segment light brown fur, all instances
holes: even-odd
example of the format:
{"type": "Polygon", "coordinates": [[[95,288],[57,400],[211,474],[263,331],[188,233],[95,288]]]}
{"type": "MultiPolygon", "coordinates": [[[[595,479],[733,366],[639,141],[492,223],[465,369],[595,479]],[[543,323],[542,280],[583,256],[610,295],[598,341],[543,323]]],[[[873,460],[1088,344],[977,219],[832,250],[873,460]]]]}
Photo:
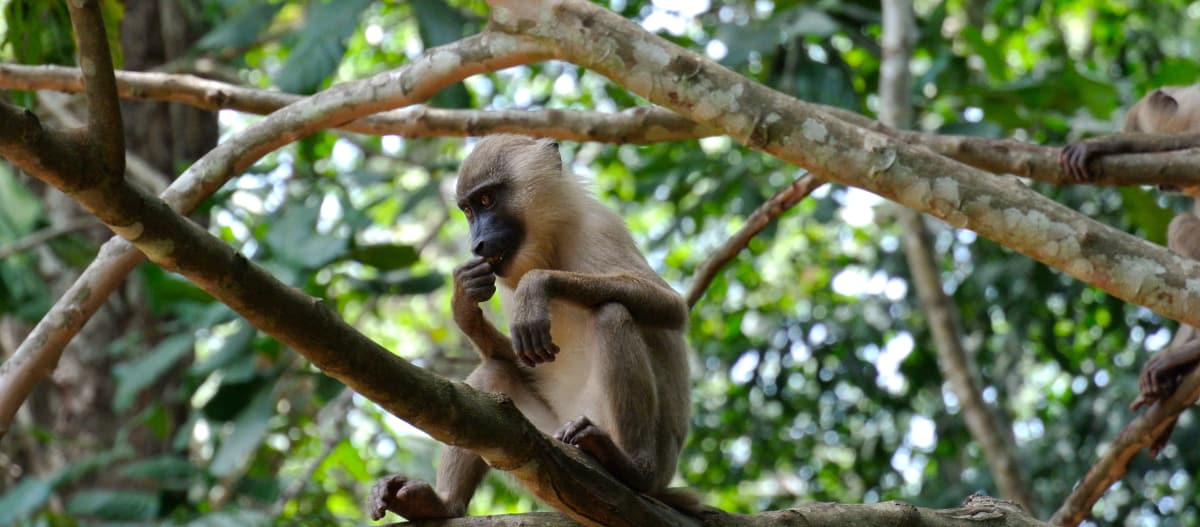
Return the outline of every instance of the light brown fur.
{"type": "MultiPolygon", "coordinates": [[[[563,165],[555,144],[520,136],[502,135],[481,140],[462,165],[456,195],[464,210],[479,206],[471,192],[501,183],[506,190],[494,193],[499,202],[486,207],[514,215],[522,226],[523,239],[508,261],[493,263],[478,255],[455,271],[454,312],[456,321],[485,358],[467,382],[474,387],[508,394],[537,428],[591,455],[614,476],[636,490],[665,496],[687,429],[690,402],[686,340],[687,307],[682,298],[649,267],[620,216],[597,201],[563,165]],[[513,337],[502,335],[483,315],[477,304],[491,296],[497,278],[502,306],[513,337]],[[502,270],[500,276],[491,275],[492,265],[502,270]]],[[[439,467],[436,492],[426,484],[398,477],[382,480],[370,502],[374,517],[389,509],[410,519],[461,515],[487,466],[475,454],[461,449],[446,448],[439,467]]]]}

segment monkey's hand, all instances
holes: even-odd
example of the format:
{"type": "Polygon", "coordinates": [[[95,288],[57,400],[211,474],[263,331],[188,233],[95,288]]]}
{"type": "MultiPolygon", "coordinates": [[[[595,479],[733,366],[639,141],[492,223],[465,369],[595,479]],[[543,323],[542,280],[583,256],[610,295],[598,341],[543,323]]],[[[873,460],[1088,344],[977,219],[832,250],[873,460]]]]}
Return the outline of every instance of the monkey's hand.
{"type": "Polygon", "coordinates": [[[1069,176],[1075,180],[1080,182],[1089,181],[1093,177],[1088,171],[1087,163],[1097,154],[1091,143],[1085,142],[1075,142],[1064,147],[1060,152],[1059,161],[1063,171],[1069,176]]]}
{"type": "Polygon", "coordinates": [[[551,341],[550,329],[548,275],[542,270],[534,270],[525,274],[518,285],[514,297],[515,303],[511,324],[511,333],[514,350],[519,360],[527,366],[533,367],[540,363],[553,361],[560,348],[551,341]]]}
{"type": "Polygon", "coordinates": [[[460,516],[452,513],[430,485],[424,481],[409,479],[400,475],[393,475],[379,480],[374,486],[368,499],[367,512],[373,520],[383,519],[387,511],[391,511],[409,520],[440,518],[448,518],[460,516]]]}
{"type": "Polygon", "coordinates": [[[1190,345],[1170,347],[1155,355],[1144,365],[1139,380],[1141,394],[1131,408],[1136,409],[1141,406],[1147,406],[1153,402],[1170,396],[1178,387],[1185,375],[1193,370],[1200,361],[1200,346],[1190,345]]]}
{"type": "Polygon", "coordinates": [[[491,265],[484,258],[475,256],[455,269],[453,275],[455,288],[453,301],[472,305],[481,303],[491,298],[496,290],[495,282],[496,278],[491,265]]]}
{"type": "Polygon", "coordinates": [[[491,298],[496,290],[495,282],[496,278],[490,263],[481,257],[473,257],[453,271],[454,286],[454,293],[452,299],[452,310],[455,321],[460,327],[467,327],[482,319],[482,312],[477,305],[491,298]]]}

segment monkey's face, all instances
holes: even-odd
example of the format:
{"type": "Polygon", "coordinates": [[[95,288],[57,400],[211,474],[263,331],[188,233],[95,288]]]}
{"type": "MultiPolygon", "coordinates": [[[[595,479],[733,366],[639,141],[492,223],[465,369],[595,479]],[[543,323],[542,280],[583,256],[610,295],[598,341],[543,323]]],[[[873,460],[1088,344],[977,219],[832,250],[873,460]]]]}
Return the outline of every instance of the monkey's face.
{"type": "Polygon", "coordinates": [[[504,180],[485,184],[470,190],[458,198],[458,204],[469,221],[472,252],[488,261],[496,275],[504,276],[524,238],[524,227],[518,215],[511,210],[512,201],[508,184],[504,180]]]}

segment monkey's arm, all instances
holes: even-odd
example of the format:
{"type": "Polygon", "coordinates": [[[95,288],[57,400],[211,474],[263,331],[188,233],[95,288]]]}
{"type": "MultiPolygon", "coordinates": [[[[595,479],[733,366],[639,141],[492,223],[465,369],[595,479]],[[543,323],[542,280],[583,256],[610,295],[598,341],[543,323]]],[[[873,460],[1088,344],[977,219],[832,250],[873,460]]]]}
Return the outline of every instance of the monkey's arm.
{"type": "Polygon", "coordinates": [[[512,341],[495,327],[484,315],[478,304],[492,297],[495,291],[495,278],[490,265],[483,258],[475,257],[454,270],[454,294],[452,298],[452,309],[455,322],[463,333],[472,341],[483,357],[517,362],[517,357],[513,350],[512,341]]]}
{"type": "Polygon", "coordinates": [[[638,326],[648,326],[679,331],[685,327],[688,317],[688,307],[681,296],[656,280],[631,273],[589,274],[557,270],[537,269],[527,273],[522,277],[515,293],[515,304],[510,322],[513,339],[513,350],[523,363],[532,367],[539,363],[552,361],[560,349],[551,339],[549,308],[549,299],[558,298],[589,307],[598,307],[607,303],[619,303],[626,308],[638,326]]]}
{"type": "Polygon", "coordinates": [[[686,325],[688,318],[688,308],[682,297],[672,289],[651,279],[630,273],[591,274],[554,270],[539,270],[528,273],[517,287],[539,290],[548,298],[557,298],[593,307],[612,302],[624,305],[638,324],[668,329],[681,329],[686,325]]]}
{"type": "Polygon", "coordinates": [[[1060,163],[1066,173],[1078,181],[1086,181],[1092,178],[1087,166],[1093,158],[1106,155],[1132,153],[1146,153],[1172,151],[1196,147],[1200,147],[1200,133],[1180,134],[1159,134],[1121,133],[1069,144],[1060,151],[1060,163]]]}

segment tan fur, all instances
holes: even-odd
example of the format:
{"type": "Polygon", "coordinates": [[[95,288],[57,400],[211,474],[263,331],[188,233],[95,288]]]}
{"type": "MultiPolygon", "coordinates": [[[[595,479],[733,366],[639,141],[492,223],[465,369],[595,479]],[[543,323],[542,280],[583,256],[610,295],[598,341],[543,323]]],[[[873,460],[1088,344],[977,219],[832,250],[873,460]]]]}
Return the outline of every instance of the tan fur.
{"type": "MultiPolygon", "coordinates": [[[[513,337],[501,335],[483,316],[476,304],[483,297],[460,294],[460,274],[477,286],[482,262],[478,257],[456,270],[455,320],[486,358],[467,383],[481,389],[506,393],[539,429],[583,450],[633,489],[671,497],[681,510],[694,510],[696,503],[667,490],[687,431],[690,402],[686,340],[687,305],[646,262],[620,216],[599,202],[563,164],[554,144],[521,136],[497,135],[481,140],[462,165],[456,190],[460,201],[472,190],[499,182],[506,182],[504,210],[516,211],[524,227],[522,242],[498,279],[501,303],[513,337]],[[522,336],[546,324],[556,352],[552,361],[520,366],[522,336]]],[[[450,447],[443,452],[435,496],[427,484],[394,477],[380,482],[372,499],[373,515],[389,509],[409,518],[461,516],[486,467],[475,454],[450,447]]]]}
{"type": "Polygon", "coordinates": [[[1152,91],[1137,102],[1127,113],[1124,126],[1124,132],[1167,134],[1175,134],[1200,132],[1200,84],[1185,86],[1165,86],[1152,91]]]}

